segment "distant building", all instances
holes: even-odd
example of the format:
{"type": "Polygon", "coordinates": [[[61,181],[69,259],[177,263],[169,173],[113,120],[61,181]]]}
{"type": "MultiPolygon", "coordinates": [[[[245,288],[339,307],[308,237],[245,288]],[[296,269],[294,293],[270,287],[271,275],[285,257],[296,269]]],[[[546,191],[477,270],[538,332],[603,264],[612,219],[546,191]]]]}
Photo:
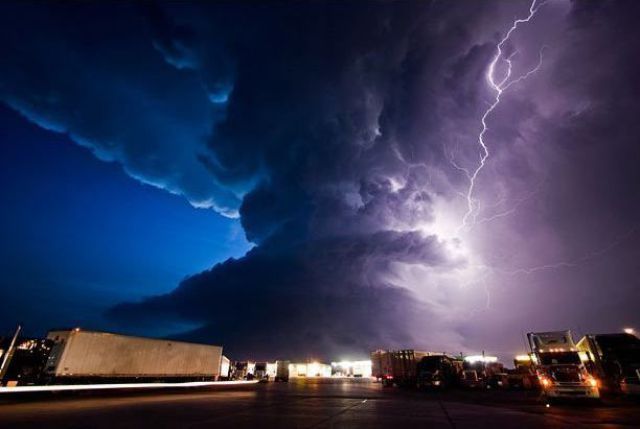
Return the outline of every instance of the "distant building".
{"type": "Polygon", "coordinates": [[[330,377],[332,373],[331,365],[315,362],[308,363],[291,363],[289,366],[289,375],[291,378],[300,377],[330,377]]]}
{"type": "Polygon", "coordinates": [[[367,377],[367,378],[372,376],[372,360],[364,360],[362,361],[348,361],[332,362],[331,365],[332,369],[332,373],[334,376],[359,377],[367,377]]]}

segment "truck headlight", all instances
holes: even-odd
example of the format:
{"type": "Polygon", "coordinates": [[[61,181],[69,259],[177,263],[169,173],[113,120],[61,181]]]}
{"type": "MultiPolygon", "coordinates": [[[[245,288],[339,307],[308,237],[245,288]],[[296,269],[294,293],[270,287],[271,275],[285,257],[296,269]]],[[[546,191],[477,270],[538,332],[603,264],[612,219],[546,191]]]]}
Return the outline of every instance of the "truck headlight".
{"type": "Polygon", "coordinates": [[[539,379],[543,387],[548,387],[552,385],[552,381],[548,378],[544,376],[540,376],[539,379]]]}

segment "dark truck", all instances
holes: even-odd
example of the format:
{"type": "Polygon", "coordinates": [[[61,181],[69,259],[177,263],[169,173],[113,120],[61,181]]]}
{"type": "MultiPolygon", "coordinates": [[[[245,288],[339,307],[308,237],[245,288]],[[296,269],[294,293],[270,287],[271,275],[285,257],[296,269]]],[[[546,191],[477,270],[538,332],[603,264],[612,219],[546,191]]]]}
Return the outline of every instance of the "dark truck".
{"type": "Polygon", "coordinates": [[[268,381],[269,379],[269,375],[267,371],[267,362],[257,362],[255,363],[254,372],[254,378],[260,381],[268,381]]]}
{"type": "Polygon", "coordinates": [[[580,352],[585,353],[590,361],[588,365],[591,373],[601,382],[602,388],[610,392],[621,392],[625,394],[640,395],[640,339],[632,334],[624,333],[617,334],[606,334],[586,335],[578,342],[577,347],[580,352]]]}
{"type": "Polygon", "coordinates": [[[423,389],[444,389],[458,384],[461,371],[460,361],[454,359],[445,355],[432,355],[424,356],[417,364],[417,387],[423,389]]]}
{"type": "Polygon", "coordinates": [[[286,360],[277,360],[276,363],[276,373],[273,381],[288,382],[289,380],[289,371],[290,361],[286,360]]]}

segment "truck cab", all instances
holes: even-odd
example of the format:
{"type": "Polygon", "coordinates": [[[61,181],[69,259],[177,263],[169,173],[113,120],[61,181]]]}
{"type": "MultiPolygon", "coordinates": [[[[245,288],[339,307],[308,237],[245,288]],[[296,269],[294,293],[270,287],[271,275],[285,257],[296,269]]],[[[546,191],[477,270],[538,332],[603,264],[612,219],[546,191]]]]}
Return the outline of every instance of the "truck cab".
{"type": "Polygon", "coordinates": [[[417,384],[419,388],[432,389],[445,389],[457,383],[458,377],[458,369],[451,358],[445,355],[424,356],[417,364],[417,384]]]}
{"type": "Polygon", "coordinates": [[[290,373],[289,371],[290,361],[286,360],[277,360],[276,363],[276,373],[273,381],[280,382],[288,382],[289,380],[290,373]]]}
{"type": "Polygon", "coordinates": [[[587,399],[598,399],[600,395],[597,380],[588,373],[587,369],[581,360],[572,338],[571,331],[566,331],[531,333],[527,334],[530,346],[535,359],[534,367],[544,396],[550,399],[564,398],[587,399]]]}
{"type": "Polygon", "coordinates": [[[625,333],[607,334],[586,335],[578,342],[577,347],[579,351],[587,355],[592,374],[602,381],[603,387],[613,392],[620,392],[624,394],[640,394],[640,339],[633,334],[625,333]]]}
{"type": "Polygon", "coordinates": [[[267,370],[267,362],[256,362],[255,365],[254,375],[255,379],[259,380],[260,381],[267,381],[269,380],[269,376],[267,370]]]}

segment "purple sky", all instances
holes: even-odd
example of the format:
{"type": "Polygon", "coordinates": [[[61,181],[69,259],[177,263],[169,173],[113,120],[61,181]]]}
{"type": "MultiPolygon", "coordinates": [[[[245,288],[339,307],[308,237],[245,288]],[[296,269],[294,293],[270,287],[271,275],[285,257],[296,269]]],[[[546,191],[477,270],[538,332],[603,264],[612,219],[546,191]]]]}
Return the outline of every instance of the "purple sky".
{"type": "Polygon", "coordinates": [[[118,305],[106,312],[112,323],[143,327],[167,321],[200,326],[181,335],[186,338],[224,343],[238,356],[357,357],[374,348],[408,347],[456,353],[483,351],[505,357],[524,351],[523,333],[534,330],[573,329],[575,333],[620,331],[624,326],[640,326],[638,306],[640,295],[640,77],[640,3],[633,1],[549,1],[537,4],[526,1],[340,2],[170,3],[144,8],[121,4],[75,6],[71,14],[64,6],[12,5],[14,23],[3,28],[3,57],[11,59],[0,67],[0,95],[5,104],[39,126],[91,149],[98,159],[118,162],[133,179],[184,197],[197,209],[238,219],[254,248],[243,257],[226,261],[181,282],[172,292],[118,305]],[[517,18],[523,21],[504,39],[517,18]]]}

